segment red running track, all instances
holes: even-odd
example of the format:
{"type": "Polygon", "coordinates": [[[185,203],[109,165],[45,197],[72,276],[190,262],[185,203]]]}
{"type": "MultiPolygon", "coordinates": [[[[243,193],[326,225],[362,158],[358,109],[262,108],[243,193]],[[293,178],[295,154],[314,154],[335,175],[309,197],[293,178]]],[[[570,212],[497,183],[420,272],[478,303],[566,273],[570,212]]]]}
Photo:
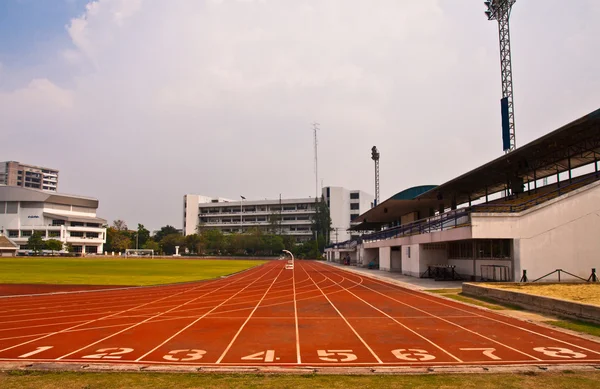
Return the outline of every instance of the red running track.
{"type": "Polygon", "coordinates": [[[312,261],[296,261],[294,270],[285,269],[286,261],[273,261],[227,278],[202,282],[167,286],[4,298],[0,298],[0,361],[21,361],[162,364],[178,364],[204,366],[408,366],[600,363],[600,343],[595,342],[456,302],[408,289],[312,261]]]}

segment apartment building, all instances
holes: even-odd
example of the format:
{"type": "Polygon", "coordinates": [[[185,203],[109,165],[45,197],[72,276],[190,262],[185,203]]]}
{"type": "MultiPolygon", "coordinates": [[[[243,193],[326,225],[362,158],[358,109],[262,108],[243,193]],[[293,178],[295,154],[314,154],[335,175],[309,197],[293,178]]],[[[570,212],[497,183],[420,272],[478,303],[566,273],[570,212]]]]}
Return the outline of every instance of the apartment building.
{"type": "Polygon", "coordinates": [[[374,204],[374,196],[363,191],[357,190],[351,190],[341,187],[328,186],[323,188],[322,194],[330,210],[330,215],[332,222],[332,230],[330,236],[330,243],[338,243],[351,239],[352,236],[348,229],[357,224],[354,221],[358,216],[372,208],[374,204]]]}
{"type": "Polygon", "coordinates": [[[0,162],[0,183],[9,186],[16,186],[53,192],[57,192],[59,171],[55,169],[44,167],[24,164],[14,161],[0,162]]]}
{"type": "Polygon", "coordinates": [[[315,198],[261,200],[247,200],[241,196],[239,200],[233,200],[222,198],[213,198],[199,195],[187,194],[184,198],[184,218],[183,223],[185,236],[196,232],[198,226],[202,229],[217,229],[225,233],[241,233],[253,228],[259,228],[265,231],[278,234],[293,236],[299,242],[310,240],[314,235],[312,224],[315,213],[315,198]]]}
{"type": "Polygon", "coordinates": [[[0,185],[0,232],[16,244],[22,249],[27,249],[28,239],[35,232],[40,232],[44,239],[57,239],[65,245],[69,243],[73,246],[74,253],[101,254],[106,240],[106,220],[95,216],[99,203],[97,199],[79,196],[51,193],[47,191],[12,186],[0,185]]]}

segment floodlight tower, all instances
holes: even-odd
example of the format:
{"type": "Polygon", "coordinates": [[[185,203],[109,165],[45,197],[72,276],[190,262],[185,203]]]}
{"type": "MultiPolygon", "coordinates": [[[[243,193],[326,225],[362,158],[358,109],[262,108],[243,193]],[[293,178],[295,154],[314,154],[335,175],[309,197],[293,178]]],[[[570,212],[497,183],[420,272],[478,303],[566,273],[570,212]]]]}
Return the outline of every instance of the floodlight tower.
{"type": "Polygon", "coordinates": [[[509,23],[509,19],[512,7],[517,0],[488,0],[483,2],[488,9],[484,12],[489,20],[497,20],[499,32],[500,55],[501,69],[502,91],[501,107],[502,121],[503,150],[508,153],[516,149],[516,142],[514,116],[513,90],[509,23]]]}
{"type": "Polygon", "coordinates": [[[376,146],[373,146],[371,150],[372,159],[375,163],[375,196],[374,205],[376,206],[379,202],[379,164],[380,154],[376,146]]]}

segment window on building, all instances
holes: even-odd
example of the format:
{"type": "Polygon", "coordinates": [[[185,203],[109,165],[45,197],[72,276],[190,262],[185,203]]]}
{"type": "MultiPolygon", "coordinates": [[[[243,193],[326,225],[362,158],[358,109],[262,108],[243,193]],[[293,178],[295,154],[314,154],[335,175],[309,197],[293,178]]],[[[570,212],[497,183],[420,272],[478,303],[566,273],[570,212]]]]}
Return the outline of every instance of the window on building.
{"type": "Polygon", "coordinates": [[[284,216],[283,219],[285,221],[292,221],[296,220],[296,218],[292,216],[284,216]]]}
{"type": "Polygon", "coordinates": [[[51,239],[52,238],[60,237],[60,231],[48,231],[48,235],[51,239]]]}
{"type": "Polygon", "coordinates": [[[71,231],[70,234],[71,237],[82,237],[84,236],[84,232],[80,231],[71,231]]]}
{"type": "Polygon", "coordinates": [[[511,257],[510,248],[510,239],[484,239],[482,240],[476,240],[475,242],[476,254],[477,258],[486,259],[484,258],[502,259],[511,257]]]}
{"type": "Polygon", "coordinates": [[[99,237],[99,233],[95,232],[87,232],[86,235],[87,238],[97,238],[99,237]]]}
{"type": "Polygon", "coordinates": [[[28,237],[32,236],[32,230],[21,230],[21,237],[28,237]]]}
{"type": "Polygon", "coordinates": [[[57,219],[53,219],[52,222],[52,226],[61,226],[65,225],[65,220],[57,219]]]}
{"type": "Polygon", "coordinates": [[[6,204],[6,214],[17,214],[18,212],[18,202],[14,201],[8,201],[6,204]]]}
{"type": "Polygon", "coordinates": [[[359,193],[357,192],[355,193],[350,193],[350,199],[357,200],[355,199],[359,199],[359,193]]]}
{"type": "Polygon", "coordinates": [[[350,221],[354,221],[359,215],[360,214],[350,214],[350,221]]]}
{"type": "Polygon", "coordinates": [[[351,203],[350,205],[350,209],[353,210],[358,210],[359,208],[359,204],[357,203],[351,203]]]}
{"type": "Polygon", "coordinates": [[[71,228],[72,227],[84,227],[85,225],[86,224],[82,222],[72,221],[70,223],[71,228]]]}
{"type": "Polygon", "coordinates": [[[8,230],[8,237],[11,238],[18,238],[19,236],[19,231],[17,230],[8,230]]]}
{"type": "Polygon", "coordinates": [[[449,251],[448,258],[451,259],[471,259],[473,256],[473,250],[472,241],[459,241],[457,242],[452,242],[448,243],[448,247],[449,251]]]}
{"type": "Polygon", "coordinates": [[[411,258],[411,248],[412,247],[408,246],[406,251],[407,255],[407,258],[411,258]]]}
{"type": "Polygon", "coordinates": [[[82,253],[83,249],[81,245],[73,245],[72,248],[73,248],[73,252],[78,253],[82,253]]]}
{"type": "Polygon", "coordinates": [[[6,202],[0,202],[0,214],[5,214],[6,202]]]}

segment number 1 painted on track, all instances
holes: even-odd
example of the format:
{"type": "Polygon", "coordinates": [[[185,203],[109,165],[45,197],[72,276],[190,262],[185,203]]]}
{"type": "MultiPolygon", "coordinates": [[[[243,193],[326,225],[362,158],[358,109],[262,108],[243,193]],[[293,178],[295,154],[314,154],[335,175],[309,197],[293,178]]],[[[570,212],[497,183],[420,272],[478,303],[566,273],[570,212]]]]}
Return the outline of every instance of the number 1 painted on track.
{"type": "Polygon", "coordinates": [[[52,346],[44,346],[42,347],[37,347],[36,350],[33,351],[19,356],[18,358],[27,358],[34,355],[50,349],[54,347],[52,346]]]}

